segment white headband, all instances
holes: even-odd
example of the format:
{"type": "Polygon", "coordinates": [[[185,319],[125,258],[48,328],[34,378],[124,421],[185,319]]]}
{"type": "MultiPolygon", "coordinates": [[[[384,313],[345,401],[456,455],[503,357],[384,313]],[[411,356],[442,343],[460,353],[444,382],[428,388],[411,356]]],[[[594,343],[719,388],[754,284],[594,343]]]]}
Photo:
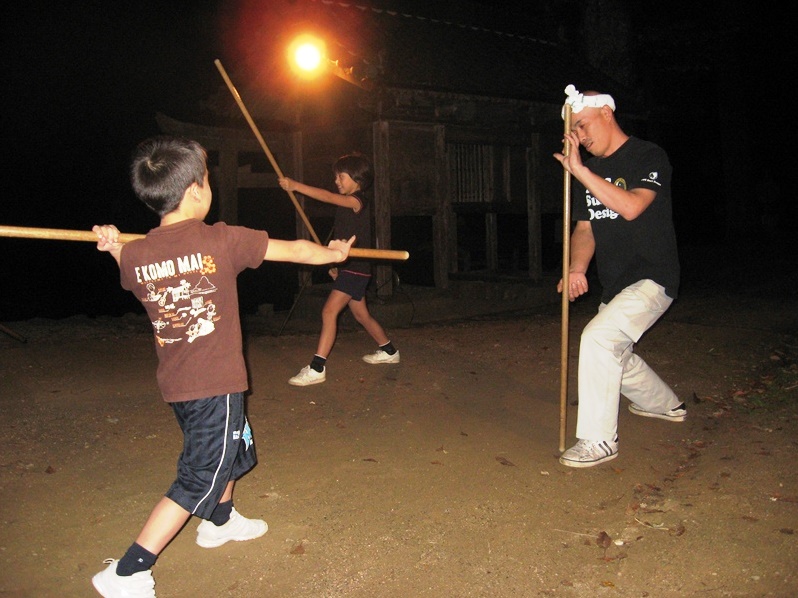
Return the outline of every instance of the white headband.
{"type": "MultiPolygon", "coordinates": [[[[570,84],[565,88],[565,92],[568,97],[565,101],[565,105],[570,105],[572,108],[572,113],[578,113],[586,107],[595,108],[600,108],[607,104],[614,112],[616,107],[614,100],[610,94],[602,94],[591,96],[585,96],[577,91],[574,85],[570,84]]],[[[563,106],[561,113],[563,120],[565,119],[565,106],[563,106]]]]}

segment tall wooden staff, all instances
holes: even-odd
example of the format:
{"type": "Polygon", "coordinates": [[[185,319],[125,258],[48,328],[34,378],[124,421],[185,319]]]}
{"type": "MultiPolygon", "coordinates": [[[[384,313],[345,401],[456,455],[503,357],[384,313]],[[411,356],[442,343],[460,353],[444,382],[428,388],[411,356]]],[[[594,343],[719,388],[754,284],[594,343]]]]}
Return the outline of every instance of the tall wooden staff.
{"type": "MultiPolygon", "coordinates": [[[[568,293],[569,285],[571,206],[570,200],[571,190],[571,173],[563,167],[563,225],[562,288],[561,299],[562,303],[561,332],[561,373],[559,449],[561,453],[565,451],[565,444],[567,417],[568,373],[569,357],[569,298],[568,293]]],[[[571,127],[572,105],[564,104],[564,132],[569,134],[571,127]]],[[[563,150],[563,155],[568,156],[571,148],[568,140],[566,139],[563,150]]]]}
{"type": "Polygon", "coordinates": [[[4,325],[0,324],[0,331],[20,342],[24,343],[28,342],[26,338],[18,333],[10,329],[4,325]]]}
{"type": "MultiPolygon", "coordinates": [[[[255,123],[242,100],[240,95],[233,84],[219,59],[216,59],[214,62],[244,116],[251,128],[263,150],[270,162],[278,177],[283,178],[284,176],[279,166],[264,140],[255,123]]],[[[296,209],[312,237],[317,244],[321,244],[320,240],[299,203],[293,191],[287,191],[296,209]]]]}

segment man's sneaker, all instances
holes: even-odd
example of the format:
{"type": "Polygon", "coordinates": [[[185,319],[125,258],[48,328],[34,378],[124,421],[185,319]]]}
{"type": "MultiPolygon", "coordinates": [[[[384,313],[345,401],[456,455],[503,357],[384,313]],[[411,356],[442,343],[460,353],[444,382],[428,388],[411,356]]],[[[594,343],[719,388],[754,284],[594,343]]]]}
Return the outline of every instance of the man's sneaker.
{"type": "Polygon", "coordinates": [[[248,519],[240,515],[233,507],[229,521],[221,526],[217,526],[208,520],[202,520],[197,529],[197,544],[206,548],[218,547],[229,541],[244,541],[257,538],[265,534],[268,529],[266,522],[256,519],[248,519]]]}
{"type": "Polygon", "coordinates": [[[645,417],[656,418],[676,422],[681,422],[685,420],[687,416],[686,404],[682,403],[673,409],[672,409],[664,413],[657,413],[649,412],[644,410],[634,403],[630,403],[628,408],[631,413],[645,417]]]}
{"type": "Polygon", "coordinates": [[[324,382],[326,379],[326,367],[320,372],[315,371],[309,365],[304,367],[303,367],[297,375],[289,379],[288,383],[295,386],[305,386],[324,382]]]}
{"type": "Polygon", "coordinates": [[[92,579],[93,587],[105,598],[156,598],[154,588],[155,583],[150,570],[142,571],[129,576],[119,576],[116,572],[118,560],[107,558],[104,562],[108,564],[107,568],[95,575],[92,579]]]}
{"type": "Polygon", "coordinates": [[[618,453],[618,436],[612,441],[594,441],[581,439],[572,447],[564,452],[559,460],[561,464],[571,467],[580,468],[591,467],[616,458],[618,453]]]}
{"type": "Polygon", "coordinates": [[[377,351],[371,354],[368,354],[362,357],[363,361],[370,364],[394,364],[400,362],[400,354],[398,350],[393,354],[389,354],[379,348],[377,351]]]}

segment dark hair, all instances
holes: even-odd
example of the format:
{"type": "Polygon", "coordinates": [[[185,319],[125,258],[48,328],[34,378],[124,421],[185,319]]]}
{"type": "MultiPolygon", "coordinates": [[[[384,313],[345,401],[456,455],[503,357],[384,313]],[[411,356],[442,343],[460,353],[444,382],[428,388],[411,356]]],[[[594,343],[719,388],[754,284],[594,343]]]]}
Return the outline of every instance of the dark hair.
{"type": "Polygon", "coordinates": [[[336,175],[343,173],[348,174],[359,186],[361,191],[365,192],[369,190],[373,184],[374,176],[372,165],[369,159],[359,152],[354,152],[337,159],[333,166],[333,171],[336,175]]]}
{"type": "Polygon", "coordinates": [[[195,182],[202,187],[207,169],[207,153],[204,147],[195,141],[180,137],[162,135],[143,140],[136,148],[133,154],[130,170],[131,183],[138,198],[149,208],[161,217],[177,209],[187,189],[195,182]]]}

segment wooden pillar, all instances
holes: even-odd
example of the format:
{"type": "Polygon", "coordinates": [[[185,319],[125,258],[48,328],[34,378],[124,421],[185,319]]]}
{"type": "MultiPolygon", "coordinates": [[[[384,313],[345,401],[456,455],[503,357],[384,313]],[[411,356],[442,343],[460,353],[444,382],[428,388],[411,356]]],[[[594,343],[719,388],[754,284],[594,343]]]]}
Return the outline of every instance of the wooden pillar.
{"type": "Polygon", "coordinates": [[[542,197],[540,181],[540,135],[536,133],[531,135],[531,143],[526,152],[527,192],[528,245],[529,251],[528,257],[529,269],[529,277],[536,282],[540,282],[543,276],[542,245],[542,197]]]}
{"type": "MultiPolygon", "coordinates": [[[[390,174],[390,130],[388,121],[381,120],[373,123],[372,127],[373,147],[373,162],[375,174],[373,209],[374,223],[374,232],[373,247],[377,249],[391,249],[391,212],[390,201],[391,195],[390,174]]],[[[378,263],[374,266],[376,287],[378,291],[378,295],[388,297],[393,295],[393,269],[390,264],[378,263]]]]}
{"type": "Polygon", "coordinates": [[[497,216],[496,212],[489,211],[485,215],[485,244],[487,269],[492,272],[498,271],[498,243],[497,216]]]}
{"type": "Polygon", "coordinates": [[[449,191],[449,168],[446,147],[446,136],[445,125],[434,125],[434,132],[435,162],[434,169],[435,175],[433,192],[434,196],[433,237],[433,274],[435,287],[444,289],[449,287],[449,272],[457,271],[456,234],[456,227],[453,228],[454,215],[451,205],[449,191]]]}

